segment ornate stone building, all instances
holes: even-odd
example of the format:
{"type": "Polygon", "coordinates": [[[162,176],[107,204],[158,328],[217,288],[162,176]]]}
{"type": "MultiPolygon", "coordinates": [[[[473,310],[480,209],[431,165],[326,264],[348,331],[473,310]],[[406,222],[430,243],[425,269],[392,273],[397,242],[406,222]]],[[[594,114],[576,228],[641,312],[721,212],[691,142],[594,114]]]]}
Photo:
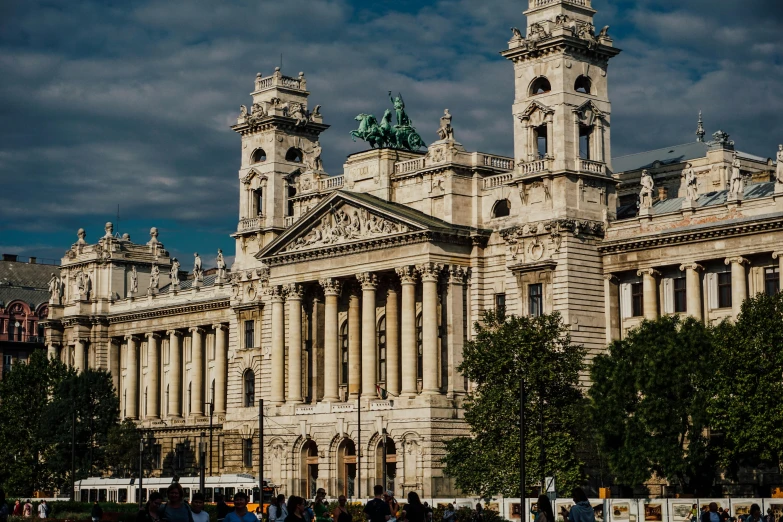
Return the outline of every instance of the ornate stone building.
{"type": "Polygon", "coordinates": [[[710,321],[734,315],[744,296],[761,291],[778,291],[783,201],[772,161],[736,152],[725,132],[706,143],[702,123],[695,143],[612,160],[608,63],[618,53],[606,29],[595,33],[591,0],[529,0],[526,31],[515,30],[504,55],[513,65],[515,86],[513,105],[514,158],[468,151],[456,140],[446,113],[437,140],[422,153],[381,147],[348,156],[341,175],[324,173],[318,136],[328,128],[317,106],[311,111],[305,76],[257,75],[250,112],[243,105],[234,130],[240,135],[239,206],[235,261],[230,271],[203,277],[198,259],[195,277],[185,279],[156,236],[144,245],[114,236],[111,229],[96,243],[86,243],[82,233],[62,262],[62,293],[53,297],[47,337],[50,353],[81,368],[92,365],[112,371],[124,414],[155,435],[159,474],[193,472],[192,450],[213,406],[215,428],[209,467],[212,472],[256,472],[258,465],[258,399],[265,399],[265,476],[290,493],[310,495],[321,485],[331,494],[367,492],[385,473],[398,495],[414,489],[428,497],[455,495],[440,463],[445,439],[466,434],[462,404],[470,385],[458,371],[463,346],[483,311],[503,306],[510,313],[532,315],[558,310],[571,327],[574,340],[585,345],[591,357],[645,317],[684,312],[710,321]]]}

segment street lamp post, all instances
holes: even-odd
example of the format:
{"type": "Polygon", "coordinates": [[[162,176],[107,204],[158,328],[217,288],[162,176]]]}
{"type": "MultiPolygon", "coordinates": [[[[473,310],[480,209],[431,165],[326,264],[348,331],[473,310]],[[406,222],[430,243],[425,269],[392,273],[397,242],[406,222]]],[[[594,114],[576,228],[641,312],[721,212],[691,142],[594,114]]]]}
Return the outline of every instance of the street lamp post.
{"type": "Polygon", "coordinates": [[[199,443],[200,461],[200,470],[199,485],[200,489],[199,491],[203,494],[205,491],[205,472],[206,444],[205,440],[206,434],[202,431],[200,435],[199,443]]]}
{"type": "Polygon", "coordinates": [[[140,438],[139,447],[139,480],[138,495],[137,493],[139,508],[140,510],[143,509],[142,495],[143,483],[143,465],[145,444],[144,443],[144,437],[143,431],[140,438]]]}
{"type": "Polygon", "coordinates": [[[525,522],[525,488],[526,484],[525,469],[525,457],[526,435],[525,418],[526,384],[524,379],[520,379],[520,408],[519,412],[520,430],[520,503],[521,515],[520,520],[525,522]]]}
{"type": "Polygon", "coordinates": [[[259,499],[258,503],[263,506],[264,492],[264,481],[263,479],[264,467],[264,414],[263,410],[264,406],[264,400],[260,398],[259,403],[259,499]]]}
{"type": "Polygon", "coordinates": [[[382,467],[383,481],[383,485],[385,491],[388,487],[387,484],[388,480],[387,479],[387,462],[386,464],[387,456],[387,432],[386,428],[382,428],[382,443],[383,447],[382,451],[383,455],[383,463],[382,467]]]}
{"type": "Polygon", "coordinates": [[[213,443],[213,423],[214,403],[214,399],[211,401],[204,404],[209,408],[209,472],[210,476],[213,476],[213,455],[212,451],[213,443]]]}

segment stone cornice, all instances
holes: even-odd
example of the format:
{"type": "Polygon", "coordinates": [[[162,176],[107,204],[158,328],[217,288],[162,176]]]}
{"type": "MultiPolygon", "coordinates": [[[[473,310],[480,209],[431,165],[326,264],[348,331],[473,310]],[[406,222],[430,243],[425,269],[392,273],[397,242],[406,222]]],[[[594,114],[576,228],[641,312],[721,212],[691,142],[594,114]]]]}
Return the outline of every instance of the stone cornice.
{"type": "Polygon", "coordinates": [[[230,128],[241,135],[252,134],[258,132],[273,130],[281,130],[288,133],[317,136],[330,127],[329,125],[308,121],[306,125],[297,127],[295,119],[284,116],[267,116],[258,122],[253,124],[247,122],[235,125],[230,128]]]}
{"type": "Polygon", "coordinates": [[[547,233],[554,236],[559,235],[565,232],[570,232],[576,235],[587,235],[602,238],[604,237],[604,226],[602,222],[595,221],[564,218],[566,219],[556,219],[539,222],[534,222],[519,226],[514,226],[501,230],[500,234],[506,242],[512,241],[514,238],[539,236],[547,233]]]}
{"type": "Polygon", "coordinates": [[[773,230],[783,229],[783,220],[779,215],[771,218],[750,221],[743,223],[721,224],[693,231],[663,231],[659,234],[641,238],[637,236],[626,239],[605,242],[598,246],[599,253],[605,255],[619,252],[634,251],[668,245],[705,241],[718,238],[755,234],[773,230]]]}
{"type": "Polygon", "coordinates": [[[471,246],[472,240],[470,236],[423,230],[394,236],[370,238],[363,241],[339,244],[319,249],[288,252],[263,258],[271,266],[279,266],[304,261],[337,257],[349,254],[383,249],[391,247],[430,242],[438,242],[471,246]]]}
{"type": "Polygon", "coordinates": [[[108,316],[108,320],[110,324],[162,317],[224,309],[230,309],[230,299],[221,299],[219,300],[202,303],[167,307],[123,313],[108,316]]]}

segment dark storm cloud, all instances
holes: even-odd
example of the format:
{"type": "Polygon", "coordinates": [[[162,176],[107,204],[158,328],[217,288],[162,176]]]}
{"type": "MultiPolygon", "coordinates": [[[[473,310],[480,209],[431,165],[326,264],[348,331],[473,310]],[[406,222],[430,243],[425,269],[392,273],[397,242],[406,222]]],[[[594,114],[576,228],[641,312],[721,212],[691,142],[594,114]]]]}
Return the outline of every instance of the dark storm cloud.
{"type": "MultiPolygon", "coordinates": [[[[0,168],[0,251],[57,256],[72,242],[75,229],[83,225],[94,239],[120,203],[135,240],[143,240],[150,225],[163,223],[161,234],[174,253],[233,248],[228,234],[237,222],[239,139],[229,128],[241,103],[247,105],[255,72],[271,73],[283,54],[284,74],[306,73],[312,104],[320,104],[330,129],[322,138],[326,168],[332,174],[340,173],[345,156],[364,147],[347,138],[357,112],[379,112],[388,105],[387,90],[402,91],[413,119],[426,141],[432,141],[441,110],[451,109],[458,139],[469,149],[511,155],[513,80],[511,66],[496,53],[505,47],[512,26],[524,26],[524,0],[448,0],[425,2],[353,2],[341,0],[138,2],[40,1],[4,2],[0,12],[0,168]]],[[[616,45],[625,51],[610,65],[610,91],[613,103],[613,147],[615,155],[692,141],[698,110],[703,110],[708,131],[726,130],[742,150],[769,157],[783,138],[782,2],[776,1],[716,2],[712,0],[594,0],[598,27],[609,24],[616,45]]]]}

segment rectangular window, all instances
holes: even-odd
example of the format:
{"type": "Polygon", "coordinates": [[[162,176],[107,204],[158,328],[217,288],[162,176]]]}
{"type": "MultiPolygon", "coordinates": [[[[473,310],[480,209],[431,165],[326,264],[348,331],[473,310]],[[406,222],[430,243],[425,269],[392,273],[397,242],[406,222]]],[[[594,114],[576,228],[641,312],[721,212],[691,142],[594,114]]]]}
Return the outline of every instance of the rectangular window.
{"type": "Polygon", "coordinates": [[[339,340],[341,349],[341,370],[340,381],[342,385],[348,385],[349,369],[349,348],[348,343],[349,339],[347,327],[347,320],[341,329],[340,338],[339,340]]]}
{"type": "Polygon", "coordinates": [[[254,320],[246,320],[244,323],[245,341],[244,345],[246,349],[254,348],[255,344],[254,333],[254,328],[255,324],[254,320]]]}
{"type": "Polygon", "coordinates": [[[495,312],[500,315],[505,315],[506,305],[506,297],[505,293],[499,293],[495,295],[495,312]]]}
{"type": "Polygon", "coordinates": [[[546,123],[536,128],[536,144],[538,156],[537,160],[538,159],[542,159],[546,157],[549,151],[548,140],[547,127],[546,123]]]}
{"type": "Polygon", "coordinates": [[[379,324],[377,335],[378,353],[378,381],[381,383],[385,383],[387,379],[386,370],[387,372],[386,363],[386,318],[384,317],[379,324]]]}
{"type": "Polygon", "coordinates": [[[687,308],[686,278],[676,278],[673,280],[674,294],[674,313],[686,313],[687,308]]]}
{"type": "Polygon", "coordinates": [[[152,446],[152,454],[151,458],[152,462],[152,469],[161,469],[161,444],[156,444],[152,446]]]}
{"type": "Polygon", "coordinates": [[[247,468],[252,468],[253,464],[253,447],[254,439],[243,439],[243,466],[247,468]]]}
{"type": "Polygon", "coordinates": [[[539,283],[537,284],[532,284],[528,285],[528,291],[529,313],[530,317],[537,317],[543,314],[543,284],[539,283]]]}
{"type": "Polygon", "coordinates": [[[732,307],[732,288],[731,273],[729,272],[718,273],[718,308],[728,308],[732,307]]]}
{"type": "Polygon", "coordinates": [[[12,364],[12,355],[4,354],[3,357],[3,366],[2,370],[4,376],[6,374],[11,370],[12,364]]]}
{"type": "Polygon", "coordinates": [[[779,268],[765,268],[765,293],[770,296],[776,295],[780,290],[780,279],[779,268]]]}
{"type": "Polygon", "coordinates": [[[641,282],[636,283],[632,283],[631,286],[632,308],[632,317],[640,317],[644,315],[643,304],[643,286],[641,282]]]}

